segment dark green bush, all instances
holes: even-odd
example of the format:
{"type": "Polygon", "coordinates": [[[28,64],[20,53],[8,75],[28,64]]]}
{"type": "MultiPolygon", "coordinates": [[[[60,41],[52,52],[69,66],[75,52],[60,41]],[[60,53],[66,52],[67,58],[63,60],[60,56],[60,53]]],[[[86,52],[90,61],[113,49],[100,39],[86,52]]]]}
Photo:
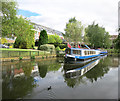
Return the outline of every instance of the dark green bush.
{"type": "Polygon", "coordinates": [[[68,48],[67,47],[67,45],[65,44],[59,44],[60,49],[68,48]]]}
{"type": "Polygon", "coordinates": [[[61,50],[59,46],[57,46],[56,49],[56,51],[60,51],[61,50]]]}
{"type": "Polygon", "coordinates": [[[19,60],[22,60],[23,58],[24,57],[19,57],[19,60]]]}
{"type": "Polygon", "coordinates": [[[31,59],[35,59],[35,56],[31,56],[31,59]]]}
{"type": "Polygon", "coordinates": [[[11,59],[11,62],[14,62],[14,59],[11,59]]]}
{"type": "Polygon", "coordinates": [[[44,59],[44,56],[42,56],[42,59],[44,59]]]}

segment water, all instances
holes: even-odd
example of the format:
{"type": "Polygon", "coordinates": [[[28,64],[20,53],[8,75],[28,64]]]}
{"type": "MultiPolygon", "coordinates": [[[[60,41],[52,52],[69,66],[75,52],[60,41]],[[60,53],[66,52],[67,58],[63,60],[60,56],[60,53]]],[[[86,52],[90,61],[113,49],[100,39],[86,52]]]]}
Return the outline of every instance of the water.
{"type": "Polygon", "coordinates": [[[3,80],[2,87],[2,98],[5,99],[118,99],[118,67],[120,66],[118,57],[112,57],[108,56],[110,57],[105,57],[98,60],[93,61],[86,64],[81,64],[83,65],[77,64],[68,64],[64,63],[64,59],[62,58],[51,59],[43,60],[25,61],[7,62],[3,62],[2,65],[2,76],[3,80]]]}

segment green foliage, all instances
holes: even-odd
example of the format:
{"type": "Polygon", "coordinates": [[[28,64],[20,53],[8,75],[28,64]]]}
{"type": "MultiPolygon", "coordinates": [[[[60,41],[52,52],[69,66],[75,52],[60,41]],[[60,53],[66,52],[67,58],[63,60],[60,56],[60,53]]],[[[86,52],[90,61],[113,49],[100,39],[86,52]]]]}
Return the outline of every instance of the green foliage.
{"type": "Polygon", "coordinates": [[[35,56],[31,56],[31,59],[35,59],[35,56]]]}
{"type": "Polygon", "coordinates": [[[105,28],[101,27],[97,24],[96,25],[93,21],[93,24],[88,26],[85,30],[86,32],[87,39],[89,40],[89,44],[93,46],[94,47],[98,48],[99,47],[109,48],[111,44],[109,37],[110,37],[108,32],[105,31],[105,28]]]}
{"type": "Polygon", "coordinates": [[[22,60],[23,58],[24,57],[19,57],[19,60],[22,60]]]}
{"type": "Polygon", "coordinates": [[[26,20],[27,19],[22,18],[22,15],[18,20],[19,24],[20,25],[16,26],[17,32],[16,30],[16,35],[17,37],[15,41],[14,46],[16,48],[29,49],[34,47],[35,43],[34,39],[34,35],[35,31],[30,29],[33,29],[33,25],[30,25],[30,21],[26,20]]]}
{"type": "Polygon", "coordinates": [[[55,43],[55,40],[54,35],[48,35],[48,43],[55,43]]]}
{"type": "Polygon", "coordinates": [[[2,20],[2,36],[5,37],[3,36],[11,38],[17,37],[17,38],[15,42],[15,48],[30,48],[34,47],[34,34],[36,32],[30,29],[33,29],[33,26],[29,24],[31,23],[27,20],[21,17],[18,17],[16,16],[17,12],[17,3],[13,0],[12,1],[12,2],[9,0],[4,0],[4,2],[2,2],[2,15],[3,13],[2,20]],[[22,45],[23,44],[25,45],[22,45]]]}
{"type": "Polygon", "coordinates": [[[14,59],[11,59],[11,62],[14,62],[14,59]]]}
{"type": "Polygon", "coordinates": [[[104,48],[111,48],[109,47],[113,44],[112,43],[110,39],[110,36],[108,32],[107,31],[104,35],[104,42],[103,40],[104,44],[104,48]]]}
{"type": "Polygon", "coordinates": [[[53,43],[55,46],[56,48],[61,42],[62,44],[62,39],[58,36],[60,35],[54,34],[56,35],[49,35],[48,38],[48,43],[53,43]]]}
{"type": "Polygon", "coordinates": [[[74,17],[70,19],[69,18],[69,23],[73,23],[77,22],[76,18],[74,17]]]}
{"type": "Polygon", "coordinates": [[[48,51],[55,51],[55,46],[50,44],[43,44],[45,45],[41,45],[40,48],[41,50],[48,51]]]}
{"type": "Polygon", "coordinates": [[[44,56],[42,56],[42,59],[44,59],[44,56]]]}
{"type": "Polygon", "coordinates": [[[7,39],[2,37],[0,40],[1,44],[4,44],[8,42],[7,39]]]}
{"type": "Polygon", "coordinates": [[[12,2],[9,0],[4,0],[4,2],[2,2],[2,15],[3,13],[2,20],[2,36],[4,37],[5,36],[10,37],[14,37],[12,35],[16,34],[14,33],[16,29],[15,30],[15,26],[18,24],[16,24],[17,16],[16,18],[17,10],[17,3],[13,0],[12,1],[12,2]]]}
{"type": "Polygon", "coordinates": [[[79,20],[78,22],[75,18],[75,16],[73,19],[72,17],[66,25],[65,32],[65,38],[67,41],[74,42],[76,43],[81,41],[82,40],[82,36],[83,26],[79,20]]]}
{"type": "Polygon", "coordinates": [[[56,49],[56,51],[60,51],[61,50],[59,46],[57,46],[56,49]]]}
{"type": "Polygon", "coordinates": [[[120,33],[117,38],[117,39],[114,40],[114,44],[115,48],[116,49],[120,51],[120,33]]]}
{"type": "Polygon", "coordinates": [[[46,30],[42,30],[40,33],[38,45],[38,49],[40,49],[40,46],[44,44],[47,44],[48,42],[48,38],[46,30]]]}
{"type": "Polygon", "coordinates": [[[55,42],[53,43],[62,43],[62,39],[58,36],[60,35],[55,34],[54,36],[55,42]]]}
{"type": "Polygon", "coordinates": [[[59,44],[60,49],[62,49],[67,48],[67,44],[59,44]]]}

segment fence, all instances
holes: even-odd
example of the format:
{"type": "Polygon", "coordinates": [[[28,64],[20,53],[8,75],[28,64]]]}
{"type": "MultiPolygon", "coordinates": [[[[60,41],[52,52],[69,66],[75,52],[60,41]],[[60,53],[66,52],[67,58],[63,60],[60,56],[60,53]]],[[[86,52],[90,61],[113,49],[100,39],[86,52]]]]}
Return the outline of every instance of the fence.
{"type": "Polygon", "coordinates": [[[2,56],[0,56],[0,57],[4,58],[15,57],[26,57],[37,56],[41,56],[45,55],[45,56],[49,55],[53,55],[56,53],[52,51],[11,51],[5,50],[3,51],[2,52],[2,56]]]}

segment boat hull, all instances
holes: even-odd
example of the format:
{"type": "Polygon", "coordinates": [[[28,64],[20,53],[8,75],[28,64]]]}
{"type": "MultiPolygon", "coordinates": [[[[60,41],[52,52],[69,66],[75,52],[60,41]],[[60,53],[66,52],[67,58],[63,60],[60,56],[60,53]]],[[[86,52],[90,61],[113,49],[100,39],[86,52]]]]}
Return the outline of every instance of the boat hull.
{"type": "Polygon", "coordinates": [[[87,56],[73,56],[75,57],[66,56],[64,57],[65,61],[65,63],[79,63],[83,64],[91,61],[99,58],[100,57],[100,53],[99,55],[95,55],[87,56]]]}

